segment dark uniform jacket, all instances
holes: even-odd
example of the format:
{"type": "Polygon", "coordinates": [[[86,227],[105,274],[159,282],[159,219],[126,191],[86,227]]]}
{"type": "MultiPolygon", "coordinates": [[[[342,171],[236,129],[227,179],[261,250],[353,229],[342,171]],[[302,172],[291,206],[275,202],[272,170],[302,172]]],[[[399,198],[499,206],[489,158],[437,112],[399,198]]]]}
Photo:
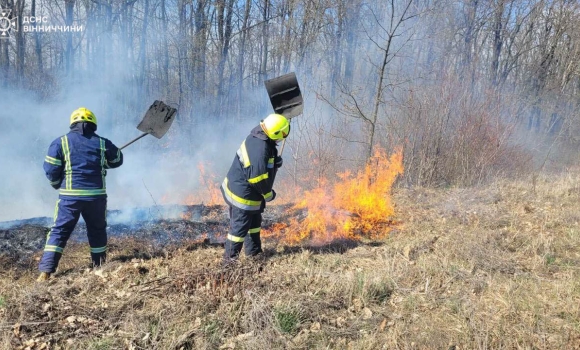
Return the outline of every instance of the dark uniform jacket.
{"type": "Polygon", "coordinates": [[[53,187],[59,190],[59,198],[75,200],[89,200],[106,197],[106,169],[120,167],[123,162],[123,156],[120,150],[108,139],[99,136],[95,133],[96,127],[93,123],[80,122],[72,125],[69,133],[53,141],[49,147],[43,166],[47,177],[53,187]]]}
{"type": "Polygon", "coordinates": [[[230,205],[249,212],[260,212],[264,210],[265,203],[275,198],[272,189],[277,170],[274,163],[277,156],[277,152],[276,143],[268,138],[266,134],[262,131],[261,127],[257,126],[252,130],[250,134],[243,142],[239,148],[225,179],[222,184],[221,189],[225,201],[230,205]]]}

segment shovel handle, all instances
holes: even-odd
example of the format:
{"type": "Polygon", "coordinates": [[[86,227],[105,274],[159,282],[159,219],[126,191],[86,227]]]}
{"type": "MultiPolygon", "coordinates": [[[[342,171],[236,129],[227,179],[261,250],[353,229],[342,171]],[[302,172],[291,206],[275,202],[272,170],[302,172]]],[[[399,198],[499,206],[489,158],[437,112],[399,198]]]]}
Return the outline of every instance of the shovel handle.
{"type": "MultiPolygon", "coordinates": [[[[281,150],[280,148],[279,156],[281,156],[283,152],[286,141],[286,139],[285,137],[282,143],[281,150]]],[[[289,120],[289,123],[291,123],[291,117],[289,120]]]]}
{"type": "Polygon", "coordinates": [[[283,152],[286,141],[286,139],[284,139],[282,143],[281,150],[280,148],[279,156],[281,156],[283,152]]]}
{"type": "Polygon", "coordinates": [[[133,143],[149,134],[150,133],[143,133],[143,134],[136,138],[132,140],[123,146],[119,148],[121,150],[125,148],[133,143]]]}

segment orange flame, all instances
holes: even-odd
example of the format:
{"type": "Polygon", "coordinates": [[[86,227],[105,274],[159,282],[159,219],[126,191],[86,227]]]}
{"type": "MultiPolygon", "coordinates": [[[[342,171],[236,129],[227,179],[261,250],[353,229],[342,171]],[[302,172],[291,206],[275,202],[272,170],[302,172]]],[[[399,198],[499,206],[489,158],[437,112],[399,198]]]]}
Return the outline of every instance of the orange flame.
{"type": "MultiPolygon", "coordinates": [[[[188,195],[182,203],[186,205],[193,205],[201,203],[208,206],[223,204],[220,191],[217,182],[217,177],[214,173],[207,171],[206,166],[211,169],[211,164],[204,165],[201,161],[198,165],[200,182],[200,188],[193,194],[188,195]]],[[[185,213],[180,216],[185,220],[191,220],[191,213],[185,213]]]]}
{"type": "MultiPolygon", "coordinates": [[[[200,180],[201,188],[200,193],[202,200],[200,201],[198,195],[197,202],[203,202],[204,204],[209,206],[223,204],[221,193],[219,189],[219,182],[215,173],[209,172],[204,164],[200,162],[198,165],[198,168],[200,172],[200,180]]],[[[196,203],[193,200],[192,195],[187,198],[191,200],[191,204],[196,203]]]]}
{"type": "MultiPolygon", "coordinates": [[[[162,196],[159,201],[160,204],[164,205],[172,203],[179,203],[183,205],[192,205],[203,204],[207,206],[224,205],[219,187],[218,177],[212,171],[206,170],[212,168],[211,163],[200,163],[198,164],[199,174],[199,185],[193,193],[188,194],[185,198],[175,193],[167,193],[162,196]]],[[[191,213],[182,213],[181,218],[185,220],[191,220],[191,213]]]]}
{"type": "Polygon", "coordinates": [[[264,232],[266,236],[272,236],[280,238],[283,243],[294,245],[308,239],[315,243],[323,243],[338,239],[360,239],[364,237],[378,238],[387,234],[394,215],[394,209],[391,202],[390,193],[392,186],[398,175],[403,174],[402,150],[398,149],[389,158],[383,149],[377,149],[367,164],[364,169],[353,175],[349,172],[338,174],[340,181],[331,186],[324,180],[320,182],[318,187],[310,191],[304,192],[302,201],[295,205],[293,209],[307,209],[307,216],[300,222],[294,218],[287,224],[276,224],[264,232]]]}
{"type": "Polygon", "coordinates": [[[223,202],[219,188],[218,177],[212,172],[207,170],[206,168],[212,168],[210,163],[204,165],[201,161],[198,165],[199,173],[199,185],[194,192],[184,197],[174,192],[168,193],[161,196],[159,203],[164,205],[174,203],[179,203],[185,205],[190,205],[203,204],[208,206],[219,205],[223,204],[223,202]]]}

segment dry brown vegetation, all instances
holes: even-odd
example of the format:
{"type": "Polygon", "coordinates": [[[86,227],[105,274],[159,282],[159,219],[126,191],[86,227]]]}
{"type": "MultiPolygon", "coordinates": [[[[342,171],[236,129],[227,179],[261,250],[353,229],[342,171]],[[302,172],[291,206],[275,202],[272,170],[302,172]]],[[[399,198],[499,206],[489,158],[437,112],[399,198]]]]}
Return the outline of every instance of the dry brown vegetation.
{"type": "Polygon", "coordinates": [[[113,241],[110,263],[97,273],[84,269],[88,247],[80,245],[67,248],[59,274],[47,283],[36,283],[35,261],[27,268],[14,268],[0,273],[0,344],[1,348],[72,349],[489,349],[580,349],[580,175],[576,172],[557,176],[546,176],[535,181],[500,181],[486,187],[466,189],[397,189],[393,197],[400,225],[384,241],[292,248],[265,242],[269,252],[264,260],[243,259],[238,265],[221,267],[221,247],[190,243],[162,251],[145,242],[113,241]]]}

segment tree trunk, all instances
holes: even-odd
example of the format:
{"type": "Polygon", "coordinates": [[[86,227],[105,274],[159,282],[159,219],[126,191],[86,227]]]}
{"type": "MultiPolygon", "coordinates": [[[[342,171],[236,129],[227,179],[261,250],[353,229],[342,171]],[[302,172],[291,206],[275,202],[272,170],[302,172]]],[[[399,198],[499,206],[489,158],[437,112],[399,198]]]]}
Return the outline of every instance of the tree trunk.
{"type": "MultiPolygon", "coordinates": [[[[37,65],[38,71],[42,77],[43,73],[43,65],[42,48],[40,40],[40,34],[36,31],[34,35],[35,43],[35,50],[37,61],[37,65]]],[[[31,11],[31,15],[32,17],[36,17],[36,0],[32,0],[31,11]]]]}
{"type": "Polygon", "coordinates": [[[207,43],[206,39],[207,35],[207,27],[206,0],[198,0],[197,3],[194,20],[195,28],[194,39],[193,56],[195,80],[195,92],[199,94],[200,97],[205,97],[206,93],[206,57],[207,43]]]}
{"type": "Polygon", "coordinates": [[[95,16],[96,8],[91,3],[87,3],[85,10],[87,14],[86,39],[86,65],[87,69],[91,70],[95,68],[95,60],[94,56],[96,52],[96,28],[95,30],[96,22],[95,16]]]}
{"type": "Polygon", "coordinates": [[[473,60],[474,46],[477,46],[476,39],[477,30],[476,25],[476,16],[479,4],[479,0],[473,0],[470,7],[468,8],[465,38],[464,39],[463,61],[459,69],[464,78],[469,76],[472,84],[475,77],[475,68],[473,65],[473,60]]]}
{"type": "Polygon", "coordinates": [[[497,85],[499,81],[498,77],[499,73],[499,66],[500,56],[503,44],[503,15],[505,7],[503,0],[500,0],[496,6],[495,13],[493,35],[493,54],[491,67],[492,79],[492,84],[497,85]]]}
{"type": "Polygon", "coordinates": [[[248,27],[252,1],[250,0],[246,0],[245,2],[243,22],[242,23],[242,30],[240,42],[240,50],[238,56],[238,66],[237,70],[238,76],[237,102],[238,108],[238,114],[241,114],[242,98],[243,89],[244,85],[244,62],[245,58],[246,44],[248,33],[248,27]]]}
{"type": "Polygon", "coordinates": [[[139,89],[138,101],[142,101],[146,96],[147,87],[148,83],[146,84],[145,78],[147,71],[147,52],[146,48],[147,44],[147,36],[149,16],[149,0],[145,0],[144,9],[144,14],[142,30],[140,35],[141,35],[139,58],[140,74],[138,90],[139,89]]]}
{"type": "MultiPolygon", "coordinates": [[[[0,40],[0,73],[2,80],[3,86],[7,87],[9,86],[10,70],[9,42],[8,40],[0,40]]],[[[12,9],[15,7],[13,1],[8,1],[5,3],[0,2],[5,8],[12,9]]],[[[14,13],[12,12],[10,19],[14,18],[14,13]]]]}
{"type": "Polygon", "coordinates": [[[287,0],[286,5],[286,13],[283,14],[284,17],[288,17],[287,25],[284,27],[285,31],[284,40],[284,45],[289,48],[283,52],[283,59],[284,59],[282,71],[286,73],[289,71],[292,58],[292,53],[294,48],[290,46],[292,39],[292,35],[294,28],[290,24],[293,18],[293,3],[287,0]]]}
{"type": "Polygon", "coordinates": [[[9,79],[8,80],[9,74],[9,70],[10,64],[9,60],[8,43],[4,40],[0,40],[0,76],[2,77],[1,81],[3,82],[3,86],[8,87],[9,79]]]}
{"type": "MultiPolygon", "coordinates": [[[[19,30],[15,31],[16,41],[16,68],[17,78],[20,84],[24,81],[25,63],[25,39],[23,30],[19,30]]],[[[15,5],[16,5],[14,15],[17,16],[18,28],[22,28],[23,18],[24,14],[25,0],[18,0],[15,5]]]]}
{"type": "Polygon", "coordinates": [[[334,41],[334,54],[332,67],[331,90],[331,96],[334,101],[336,94],[336,90],[337,84],[340,79],[342,71],[342,43],[344,27],[344,22],[345,10],[343,1],[339,1],[337,11],[336,25],[336,29],[334,41]]]}
{"type": "MultiPolygon", "coordinates": [[[[234,0],[228,0],[226,5],[223,0],[218,2],[218,33],[220,44],[220,56],[218,66],[218,84],[217,95],[218,99],[223,101],[224,89],[224,76],[225,64],[227,59],[230,46],[230,42],[232,33],[232,17],[234,0]]],[[[223,106],[223,103],[219,104],[223,106]]]]}
{"type": "Polygon", "coordinates": [[[345,27],[347,28],[346,39],[346,52],[344,72],[344,86],[350,86],[353,84],[353,80],[355,68],[355,56],[358,37],[357,34],[357,29],[359,25],[359,17],[361,5],[360,4],[360,0],[348,0],[347,3],[346,20],[345,27]]]}
{"type": "Polygon", "coordinates": [[[268,19],[270,11],[270,0],[264,0],[264,5],[262,13],[262,17],[264,22],[262,28],[262,46],[261,55],[260,68],[259,75],[262,81],[268,80],[267,73],[268,52],[269,48],[269,26],[268,19]]]}
{"type": "Polygon", "coordinates": [[[170,90],[169,69],[169,55],[168,24],[166,6],[166,0],[161,0],[161,10],[163,30],[163,47],[164,47],[162,68],[163,72],[163,78],[165,89],[164,93],[167,97],[170,93],[171,89],[170,90]]]}
{"type": "MultiPolygon", "coordinates": [[[[73,60],[73,41],[72,32],[68,31],[66,35],[65,61],[65,72],[67,76],[69,76],[74,65],[73,60]]],[[[65,0],[65,25],[69,27],[72,26],[73,22],[75,0],[65,0]]]]}

